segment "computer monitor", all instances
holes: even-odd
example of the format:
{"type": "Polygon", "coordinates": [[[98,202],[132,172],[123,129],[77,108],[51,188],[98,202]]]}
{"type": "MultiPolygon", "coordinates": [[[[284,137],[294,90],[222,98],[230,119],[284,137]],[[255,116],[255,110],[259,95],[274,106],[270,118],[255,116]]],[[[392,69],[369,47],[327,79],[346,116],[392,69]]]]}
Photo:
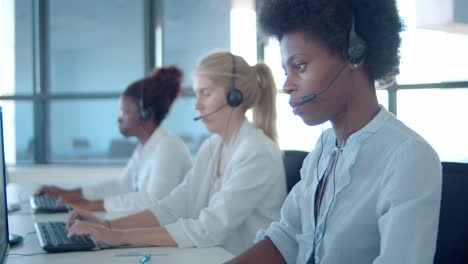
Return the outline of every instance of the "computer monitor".
{"type": "Polygon", "coordinates": [[[3,263],[6,257],[8,246],[9,236],[8,231],[8,227],[6,197],[5,187],[6,181],[6,173],[4,153],[3,128],[3,122],[2,109],[0,106],[0,174],[1,172],[0,179],[0,263],[3,263]]]}

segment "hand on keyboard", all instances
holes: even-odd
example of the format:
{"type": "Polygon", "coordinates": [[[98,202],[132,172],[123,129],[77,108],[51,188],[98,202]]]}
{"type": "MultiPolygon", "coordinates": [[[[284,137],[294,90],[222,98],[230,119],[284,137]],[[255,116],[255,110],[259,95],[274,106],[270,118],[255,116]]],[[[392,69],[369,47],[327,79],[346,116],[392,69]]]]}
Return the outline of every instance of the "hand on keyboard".
{"type": "Polygon", "coordinates": [[[74,209],[69,218],[67,222],[67,229],[70,229],[74,223],[78,220],[89,222],[98,225],[105,227],[107,227],[107,221],[96,216],[91,212],[85,210],[79,209],[74,209]]]}
{"type": "Polygon", "coordinates": [[[77,208],[86,210],[95,211],[104,211],[103,201],[102,200],[96,201],[92,201],[88,200],[81,196],[71,195],[68,195],[64,196],[60,196],[58,202],[58,206],[68,205],[69,206],[73,208],[77,208]]]}
{"type": "Polygon", "coordinates": [[[106,227],[98,224],[80,220],[76,220],[71,226],[68,230],[68,237],[71,237],[75,235],[88,235],[93,237],[97,242],[101,243],[105,243],[107,245],[114,246],[121,245],[120,240],[122,232],[119,230],[113,230],[106,227]]]}
{"type": "Polygon", "coordinates": [[[52,197],[57,197],[61,195],[65,195],[67,192],[66,190],[58,187],[52,186],[43,186],[33,195],[37,196],[46,195],[52,197]]]}

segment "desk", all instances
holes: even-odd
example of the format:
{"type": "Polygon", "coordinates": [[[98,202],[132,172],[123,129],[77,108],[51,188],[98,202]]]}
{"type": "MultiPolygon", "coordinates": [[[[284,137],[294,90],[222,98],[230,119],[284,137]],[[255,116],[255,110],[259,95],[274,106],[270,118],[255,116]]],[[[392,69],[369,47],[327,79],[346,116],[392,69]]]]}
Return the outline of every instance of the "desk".
{"type": "MultiPolygon", "coordinates": [[[[47,254],[41,248],[33,225],[35,221],[64,221],[68,218],[68,214],[64,213],[60,214],[32,214],[28,203],[23,201],[21,211],[14,212],[9,215],[10,232],[16,234],[22,235],[24,239],[23,243],[10,249],[6,262],[8,264],[21,263],[50,264],[62,264],[66,263],[75,264],[108,263],[137,263],[142,258],[144,254],[152,254],[152,258],[148,264],[155,263],[161,264],[168,263],[222,263],[232,258],[233,255],[220,247],[206,248],[190,248],[186,249],[161,247],[149,247],[131,248],[109,249],[86,252],[76,252],[52,254],[47,254]],[[17,256],[12,254],[30,254],[32,253],[45,253],[32,256],[17,256]],[[134,255],[141,254],[141,256],[123,256],[126,255],[134,255]]],[[[19,189],[15,186],[14,193],[10,187],[7,191],[8,197],[17,198],[19,194],[15,193],[19,189]]],[[[113,218],[123,215],[114,213],[98,213],[102,217],[113,218]]],[[[20,196],[26,197],[28,190],[20,196]]],[[[34,190],[29,186],[29,191],[34,190]]]]}

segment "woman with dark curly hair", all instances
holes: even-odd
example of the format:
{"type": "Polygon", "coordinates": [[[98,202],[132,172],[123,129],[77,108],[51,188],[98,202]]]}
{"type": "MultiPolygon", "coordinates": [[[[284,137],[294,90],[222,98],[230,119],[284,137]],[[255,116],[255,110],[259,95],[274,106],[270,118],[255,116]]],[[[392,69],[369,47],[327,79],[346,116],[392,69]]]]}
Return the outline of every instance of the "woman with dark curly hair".
{"type": "Polygon", "coordinates": [[[125,211],[143,209],[152,205],[155,201],[164,197],[182,181],[186,173],[192,166],[191,158],[189,150],[180,138],[164,128],[161,124],[167,115],[181,88],[182,76],[181,70],[175,67],[164,67],[156,70],[148,76],[129,85],[123,93],[120,102],[121,114],[118,119],[119,131],[126,137],[137,137],[140,143],[134,151],[119,179],[105,182],[95,185],[71,190],[67,190],[53,186],[47,186],[40,189],[36,194],[60,197],[60,204],[67,204],[72,207],[96,211],[125,211]]]}
{"type": "Polygon", "coordinates": [[[280,40],[282,61],[287,77],[283,90],[290,95],[290,103],[295,114],[300,116],[307,125],[317,125],[330,120],[333,127],[323,132],[314,149],[306,158],[301,169],[301,180],[289,194],[281,210],[281,220],[272,223],[268,229],[257,233],[257,244],[230,263],[408,263],[432,263],[435,251],[441,194],[441,165],[437,154],[426,141],[377,103],[375,84],[385,85],[390,83],[398,72],[401,23],[394,0],[265,0],[258,21],[265,31],[280,40]]]}

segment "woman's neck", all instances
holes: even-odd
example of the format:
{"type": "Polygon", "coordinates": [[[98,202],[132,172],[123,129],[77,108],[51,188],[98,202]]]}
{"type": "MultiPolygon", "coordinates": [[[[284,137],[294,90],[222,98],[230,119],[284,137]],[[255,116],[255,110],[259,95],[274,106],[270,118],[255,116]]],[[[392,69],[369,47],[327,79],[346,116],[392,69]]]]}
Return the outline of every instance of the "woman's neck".
{"type": "Polygon", "coordinates": [[[361,81],[356,83],[356,86],[353,92],[353,95],[349,97],[348,101],[340,115],[331,120],[336,137],[338,146],[345,147],[348,137],[365,126],[376,116],[380,109],[377,98],[373,82],[369,81],[361,81]]]}
{"type": "Polygon", "coordinates": [[[231,157],[232,151],[232,147],[242,124],[245,118],[245,117],[241,119],[239,118],[233,118],[226,126],[225,132],[220,135],[222,140],[219,152],[219,158],[216,167],[216,178],[222,178],[222,177],[231,157]]]}
{"type": "Polygon", "coordinates": [[[158,126],[154,123],[153,122],[149,122],[147,123],[143,123],[141,126],[140,132],[138,136],[137,134],[137,137],[139,141],[142,145],[145,145],[151,136],[158,126]]]}
{"type": "Polygon", "coordinates": [[[245,117],[241,118],[232,118],[226,125],[225,131],[223,131],[220,135],[222,139],[222,144],[223,148],[229,149],[232,145],[243,122],[245,118],[245,117]]]}

